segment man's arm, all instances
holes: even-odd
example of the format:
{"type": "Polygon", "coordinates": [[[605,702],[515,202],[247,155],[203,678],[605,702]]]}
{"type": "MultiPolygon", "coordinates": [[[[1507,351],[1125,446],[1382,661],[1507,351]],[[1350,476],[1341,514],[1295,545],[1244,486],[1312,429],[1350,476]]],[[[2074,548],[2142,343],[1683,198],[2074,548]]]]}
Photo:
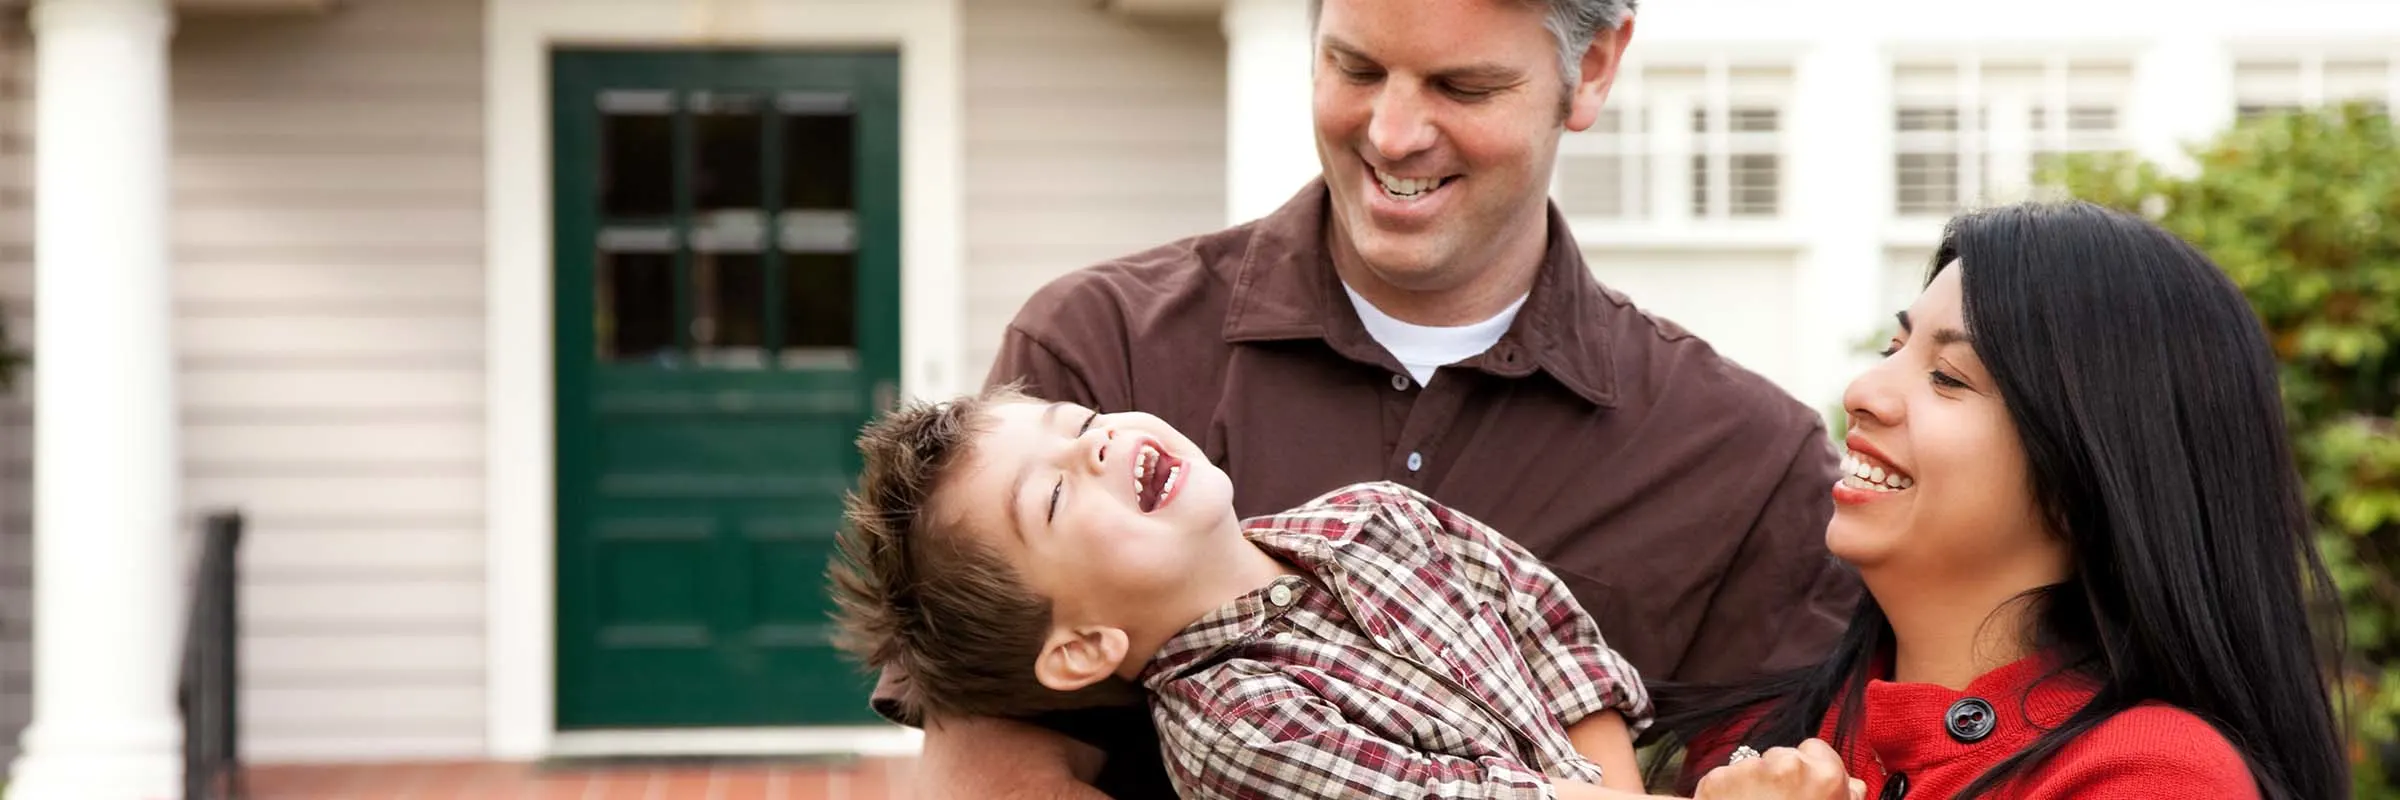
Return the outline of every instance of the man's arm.
{"type": "Polygon", "coordinates": [[[1821,660],[1846,627],[1859,596],[1857,577],[1827,551],[1823,540],[1832,512],[1831,487],[1838,478],[1838,458],[1819,420],[1791,447],[1785,469],[1727,568],[1723,582],[1700,619],[1675,678],[1679,682],[1725,682],[1805,665],[1821,660]]]}
{"type": "Polygon", "coordinates": [[[917,796],[931,800],[994,798],[1001,800],[1109,800],[1091,785],[1103,764],[1102,752],[1058,732],[1019,722],[979,717],[928,721],[918,766],[917,796]]]}
{"type": "Polygon", "coordinates": [[[1082,371],[1060,353],[1036,338],[1019,325],[1012,323],[1005,332],[999,349],[985,379],[986,388],[1015,383],[1026,393],[1044,400],[1073,403],[1098,410],[1100,400],[1082,371]]]}

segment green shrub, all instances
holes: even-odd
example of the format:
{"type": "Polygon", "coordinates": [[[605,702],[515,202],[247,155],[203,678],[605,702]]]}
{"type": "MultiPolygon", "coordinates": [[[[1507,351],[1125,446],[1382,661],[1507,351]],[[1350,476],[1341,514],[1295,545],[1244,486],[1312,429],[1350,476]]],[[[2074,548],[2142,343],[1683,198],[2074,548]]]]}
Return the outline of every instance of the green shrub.
{"type": "Polygon", "coordinates": [[[2354,105],[2249,120],[2190,150],[2198,170],[2181,176],[2124,155],[2071,158],[2046,179],[2077,197],[2144,213],[2207,252],[2249,296],[2284,364],[2284,392],[2321,548],[2346,606],[2350,677],[2345,683],[2356,744],[2351,748],[2361,798],[2400,798],[2400,748],[2394,745],[2400,717],[2400,419],[2400,230],[2400,142],[2389,117],[2370,107],[2354,105]]]}

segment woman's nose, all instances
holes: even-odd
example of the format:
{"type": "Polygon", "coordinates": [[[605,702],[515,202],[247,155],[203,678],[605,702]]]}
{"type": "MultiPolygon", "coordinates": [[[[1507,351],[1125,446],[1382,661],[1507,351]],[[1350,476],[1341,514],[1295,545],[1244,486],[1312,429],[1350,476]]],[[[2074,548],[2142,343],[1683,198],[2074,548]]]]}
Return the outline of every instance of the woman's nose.
{"type": "Polygon", "coordinates": [[[1899,372],[1889,360],[1878,364],[1856,377],[1846,389],[1843,395],[1844,410],[1852,417],[1853,426],[1862,420],[1878,426],[1889,427],[1898,424],[1902,413],[1902,404],[1893,384],[1899,372]]]}

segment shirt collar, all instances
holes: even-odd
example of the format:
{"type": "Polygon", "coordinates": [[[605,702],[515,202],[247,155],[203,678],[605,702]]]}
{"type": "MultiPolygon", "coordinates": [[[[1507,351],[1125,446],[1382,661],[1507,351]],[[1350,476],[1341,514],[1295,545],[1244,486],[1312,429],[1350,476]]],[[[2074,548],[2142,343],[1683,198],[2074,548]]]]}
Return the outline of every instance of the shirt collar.
{"type": "Polygon", "coordinates": [[[1153,693],[1165,684],[1215,660],[1220,653],[1257,639],[1272,622],[1309,607],[1322,614],[1337,607],[1356,631],[1387,650],[1425,656],[1429,644],[1408,638],[1371,602],[1393,589],[1375,582],[1373,575],[1360,575],[1345,566],[1343,551],[1351,548],[1351,557],[1416,565],[1424,560],[1431,542],[1390,529],[1370,528],[1376,512],[1365,508],[1347,519],[1304,530],[1284,528],[1276,515],[1254,519],[1244,526],[1243,536],[1264,551],[1291,566],[1300,574],[1284,576],[1225,605],[1187,626],[1159,649],[1135,680],[1153,693]]]}
{"type": "Polygon", "coordinates": [[[1264,587],[1247,593],[1187,626],[1164,644],[1139,673],[1136,682],[1155,694],[1166,684],[1213,660],[1216,655],[1228,649],[1253,640],[1272,622],[1300,607],[1304,593],[1316,589],[1307,579],[1295,576],[1282,576],[1264,587]]]}
{"type": "MultiPolygon", "coordinates": [[[[1328,198],[1327,186],[1321,178],[1310,182],[1282,207],[1251,224],[1222,331],[1228,343],[1320,338],[1344,357],[1398,371],[1402,367],[1368,335],[1342,290],[1325,245],[1328,198]]],[[[1503,377],[1522,378],[1540,369],[1590,403],[1612,407],[1616,396],[1614,365],[1609,358],[1608,325],[1615,315],[1625,311],[1605,293],[1586,265],[1562,213],[1553,202],[1548,208],[1548,245],[1534,287],[1515,321],[1495,346],[1462,365],[1503,377]]]]}
{"type": "Polygon", "coordinates": [[[1992,747],[2013,751],[2056,726],[2087,704],[2097,691],[2097,685],[2083,674],[2063,669],[2063,663],[2048,654],[2036,653],[1977,677],[1964,690],[1953,690],[1937,684],[1870,680],[1866,689],[1866,724],[1858,728],[1860,736],[1890,769],[1909,770],[1992,747]],[[1980,700],[1990,708],[1994,722],[1989,733],[1974,742],[1963,742],[1952,735],[1952,711],[1969,700],[1980,700]]]}

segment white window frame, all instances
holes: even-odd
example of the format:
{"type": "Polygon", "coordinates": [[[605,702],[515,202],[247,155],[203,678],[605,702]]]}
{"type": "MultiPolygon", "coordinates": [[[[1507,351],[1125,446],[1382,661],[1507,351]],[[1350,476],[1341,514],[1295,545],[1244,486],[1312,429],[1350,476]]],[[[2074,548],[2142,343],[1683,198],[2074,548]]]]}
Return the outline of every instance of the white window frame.
{"type": "Polygon", "coordinates": [[[2267,113],[2325,107],[2329,104],[2357,100],[2379,103],[2387,112],[2400,106],[2400,54],[2332,48],[2280,48],[2276,50],[2255,50],[2239,53],[2234,60],[2233,73],[2236,120],[2267,113]],[[2379,67],[2381,75],[2346,87],[2340,79],[2328,81],[2329,67],[2352,63],[2369,64],[2370,74],[2379,67]],[[2288,69],[2288,77],[2269,74],[2268,70],[2282,71],[2288,69]]]}
{"type": "Polygon", "coordinates": [[[1621,65],[1604,113],[1620,121],[1612,130],[1597,121],[1590,131],[1568,133],[1561,140],[1559,162],[1553,170],[1551,190],[1569,219],[1578,224],[1605,224],[1645,221],[1677,226],[1746,227],[1789,223],[1793,200],[1792,107],[1797,65],[1788,57],[1736,58],[1722,51],[1645,62],[1630,55],[1621,65]],[[1616,158],[1620,201],[1615,209],[1597,209],[1570,201],[1582,193],[1565,184],[1571,159],[1616,158]],[[1775,174],[1769,213],[1735,213],[1731,167],[1738,156],[1772,156],[1775,174]],[[1772,131],[1737,132],[1730,130],[1732,112],[1771,112],[1775,123],[1772,131]],[[1695,132],[1694,115],[1706,113],[1709,129],[1695,132]]]}
{"type": "Polygon", "coordinates": [[[2131,151],[2135,143],[2128,124],[2136,87],[2135,56],[2052,52],[2023,58],[1988,57],[1972,53],[1952,58],[1925,57],[1896,60],[1892,66],[1895,85],[1892,125],[1895,138],[1890,212],[1896,219],[1911,220],[1947,216],[1963,208],[2016,199],[2035,190],[2035,170],[2041,158],[2061,153],[2131,151]],[[1903,204],[1901,156],[1955,154],[1957,169],[1953,207],[1944,209],[1903,204]],[[1900,131],[1900,121],[1911,109],[1957,109],[1956,130],[1900,131]],[[1949,90],[1931,89],[1903,79],[1904,72],[1920,69],[1954,71],[1949,90]],[[2092,130],[2072,125],[2079,113],[2088,118],[2092,109],[2104,109],[2110,124],[2092,130]],[[2038,78],[2028,84],[1999,70],[2031,64],[2038,70],[2038,78]],[[1951,133],[1946,147],[1940,134],[1951,133]]]}

